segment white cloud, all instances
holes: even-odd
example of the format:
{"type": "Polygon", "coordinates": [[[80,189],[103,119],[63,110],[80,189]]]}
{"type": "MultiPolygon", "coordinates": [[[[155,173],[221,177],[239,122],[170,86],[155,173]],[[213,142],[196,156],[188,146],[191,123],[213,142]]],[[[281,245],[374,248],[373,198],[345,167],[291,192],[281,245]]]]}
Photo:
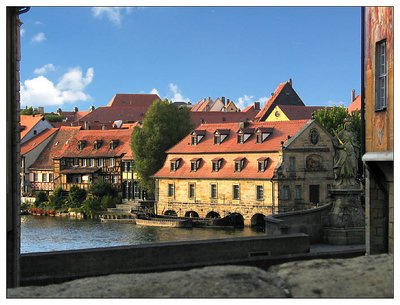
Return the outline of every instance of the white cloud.
{"type": "Polygon", "coordinates": [[[187,98],[184,98],[180,90],[176,84],[170,83],[169,86],[169,90],[170,92],[169,97],[170,95],[169,99],[174,102],[181,101],[187,102],[191,101],[187,98]]]}
{"type": "Polygon", "coordinates": [[[120,26],[123,18],[123,14],[124,12],[128,14],[131,12],[132,8],[116,7],[93,7],[91,10],[94,17],[97,18],[102,19],[104,15],[111,22],[117,26],[120,26]]]}
{"type": "Polygon", "coordinates": [[[150,94],[155,94],[159,95],[159,91],[155,88],[153,88],[150,92],[150,94]]]}
{"type": "Polygon", "coordinates": [[[58,84],[54,84],[53,82],[42,75],[24,82],[21,86],[21,106],[60,106],[66,103],[72,103],[72,102],[89,100],[91,97],[83,91],[92,82],[94,74],[93,68],[88,69],[84,77],[80,68],[73,68],[66,72],[62,77],[58,84]]]}
{"type": "Polygon", "coordinates": [[[25,33],[25,29],[21,28],[20,31],[20,36],[23,37],[25,33]]]}
{"type": "Polygon", "coordinates": [[[34,72],[35,74],[39,75],[43,75],[51,71],[55,71],[55,68],[53,64],[47,64],[45,65],[40,68],[35,69],[34,72]]]}
{"type": "Polygon", "coordinates": [[[39,32],[39,33],[35,35],[32,39],[33,42],[41,42],[46,40],[46,37],[44,33],[43,32],[39,32]]]}
{"type": "Polygon", "coordinates": [[[337,106],[345,106],[345,103],[342,101],[337,102],[332,100],[329,100],[326,104],[326,106],[330,107],[337,106]]]}
{"type": "Polygon", "coordinates": [[[249,105],[251,101],[254,97],[255,96],[250,96],[245,94],[244,96],[238,98],[238,104],[237,106],[241,109],[242,109],[249,105]]]}

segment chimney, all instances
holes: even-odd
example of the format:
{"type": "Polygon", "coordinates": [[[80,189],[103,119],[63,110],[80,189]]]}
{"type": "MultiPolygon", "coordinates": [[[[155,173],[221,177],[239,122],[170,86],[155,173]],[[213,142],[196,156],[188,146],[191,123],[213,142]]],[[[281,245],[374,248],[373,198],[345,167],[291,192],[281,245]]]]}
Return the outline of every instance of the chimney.
{"type": "Polygon", "coordinates": [[[256,110],[260,110],[260,102],[254,102],[254,109],[256,110]]]}
{"type": "Polygon", "coordinates": [[[227,104],[231,103],[230,102],[230,99],[227,99],[227,104]]]}
{"type": "Polygon", "coordinates": [[[288,81],[291,87],[292,87],[292,80],[291,77],[288,81]]]}
{"type": "Polygon", "coordinates": [[[225,97],[223,95],[221,98],[222,103],[225,105],[225,97]]]}
{"type": "Polygon", "coordinates": [[[356,97],[355,90],[354,88],[352,91],[352,103],[354,101],[356,97]]]}
{"type": "Polygon", "coordinates": [[[73,110],[73,112],[76,112],[74,113],[78,112],[78,108],[76,107],[74,107],[73,110]]]}

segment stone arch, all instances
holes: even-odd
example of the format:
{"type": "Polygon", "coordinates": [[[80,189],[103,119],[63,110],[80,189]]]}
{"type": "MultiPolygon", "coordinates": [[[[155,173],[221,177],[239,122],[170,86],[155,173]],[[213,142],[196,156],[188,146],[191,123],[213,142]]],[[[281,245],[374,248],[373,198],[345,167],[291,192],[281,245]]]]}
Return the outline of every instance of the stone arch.
{"type": "Polygon", "coordinates": [[[176,212],[177,211],[172,210],[169,210],[165,211],[164,215],[173,216],[178,216],[176,212]]]}
{"type": "Polygon", "coordinates": [[[239,213],[235,213],[237,212],[229,214],[229,219],[231,224],[235,227],[243,227],[244,225],[244,217],[239,213]]]}
{"type": "Polygon", "coordinates": [[[265,227],[265,220],[264,217],[266,216],[260,213],[257,213],[253,215],[251,219],[251,226],[254,227],[265,227]]]}
{"type": "Polygon", "coordinates": [[[221,218],[219,213],[215,212],[216,211],[212,211],[208,213],[207,212],[206,218],[221,218]]]}
{"type": "Polygon", "coordinates": [[[185,217],[191,217],[191,218],[193,217],[198,218],[199,216],[199,215],[196,211],[190,210],[192,211],[188,211],[185,213],[185,217]]]}

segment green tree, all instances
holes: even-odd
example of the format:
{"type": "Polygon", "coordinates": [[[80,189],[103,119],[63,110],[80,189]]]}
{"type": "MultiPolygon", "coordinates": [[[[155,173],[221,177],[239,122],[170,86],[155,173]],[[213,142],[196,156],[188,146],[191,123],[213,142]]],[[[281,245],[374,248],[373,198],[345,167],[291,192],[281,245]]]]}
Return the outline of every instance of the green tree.
{"type": "Polygon", "coordinates": [[[93,183],[89,190],[89,194],[90,193],[95,197],[100,199],[105,196],[108,195],[112,197],[117,197],[118,193],[118,191],[109,183],[101,181],[96,181],[98,182],[93,183]]]}
{"type": "Polygon", "coordinates": [[[54,190],[54,192],[49,197],[49,201],[48,208],[56,210],[60,210],[64,204],[64,199],[62,195],[62,189],[63,188],[59,187],[54,190]]]}
{"type": "Polygon", "coordinates": [[[139,184],[142,188],[147,190],[149,194],[154,194],[154,179],[150,177],[162,167],[166,158],[165,151],[172,147],[185,137],[193,128],[189,109],[184,107],[180,108],[173,105],[167,100],[162,101],[156,100],[149,108],[143,121],[142,128],[136,127],[133,132],[131,140],[131,148],[135,157],[135,170],[138,175],[139,184]]]}
{"type": "Polygon", "coordinates": [[[81,207],[82,204],[86,198],[87,194],[86,190],[82,189],[75,185],[73,185],[70,189],[68,197],[66,201],[66,206],[70,208],[77,208],[81,207]]]}
{"type": "Polygon", "coordinates": [[[31,105],[28,109],[27,105],[26,108],[20,111],[20,114],[23,115],[32,115],[34,112],[33,108],[31,105]]]}
{"type": "Polygon", "coordinates": [[[96,198],[87,198],[82,204],[81,208],[85,215],[93,216],[96,212],[100,212],[100,211],[104,210],[101,202],[100,199],[96,198]]]}
{"type": "Polygon", "coordinates": [[[314,112],[314,118],[333,136],[335,136],[335,132],[338,133],[344,128],[344,120],[349,117],[346,107],[342,106],[335,106],[331,107],[327,107],[318,110],[314,112]]]}
{"type": "Polygon", "coordinates": [[[50,113],[52,114],[47,114],[45,115],[45,119],[50,122],[62,122],[64,118],[65,117],[57,114],[50,113]]]}
{"type": "Polygon", "coordinates": [[[39,191],[37,192],[36,192],[35,196],[35,200],[34,205],[35,207],[39,207],[45,202],[48,200],[47,195],[44,191],[39,191]]]}

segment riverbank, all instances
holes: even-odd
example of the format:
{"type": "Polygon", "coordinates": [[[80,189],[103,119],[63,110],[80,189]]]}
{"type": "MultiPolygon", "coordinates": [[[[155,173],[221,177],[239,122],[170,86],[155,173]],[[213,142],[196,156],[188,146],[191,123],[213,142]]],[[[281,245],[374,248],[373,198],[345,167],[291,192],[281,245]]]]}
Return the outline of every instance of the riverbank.
{"type": "Polygon", "coordinates": [[[296,261],[273,266],[265,270],[256,267],[238,266],[214,266],[183,271],[177,271],[141,274],[119,274],[81,279],[53,285],[21,287],[7,290],[7,296],[13,298],[144,298],[282,298],[394,298],[394,278],[393,255],[382,254],[342,259],[317,259],[306,261],[296,261]]]}

